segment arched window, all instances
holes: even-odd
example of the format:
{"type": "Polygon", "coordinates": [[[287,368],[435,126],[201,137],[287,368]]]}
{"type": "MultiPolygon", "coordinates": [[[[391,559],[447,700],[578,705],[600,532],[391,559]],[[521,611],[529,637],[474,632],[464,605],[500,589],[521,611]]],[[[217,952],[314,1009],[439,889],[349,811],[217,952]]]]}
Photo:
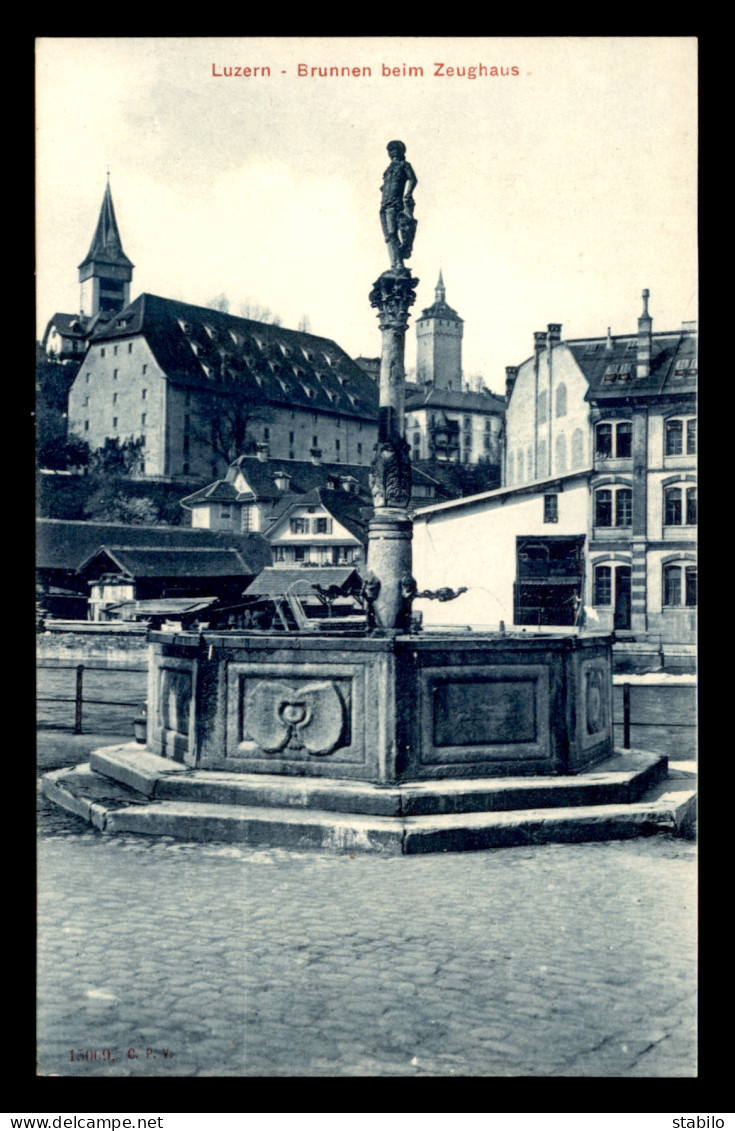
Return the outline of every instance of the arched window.
{"type": "Polygon", "coordinates": [[[685,562],[665,563],[663,571],[662,603],[664,607],[697,607],[697,565],[685,562]]]}
{"type": "Polygon", "coordinates": [[[584,441],[582,429],[578,428],[572,433],[571,450],[571,465],[572,469],[582,466],[584,459],[584,441]]]}
{"type": "Polygon", "coordinates": [[[664,526],[697,526],[697,489],[696,485],[691,486],[683,485],[668,486],[664,488],[664,526]]]}
{"type": "Polygon", "coordinates": [[[547,419],[547,395],[546,391],[541,391],[538,396],[537,408],[538,412],[537,421],[539,425],[546,423],[547,419]]]}
{"type": "Polygon", "coordinates": [[[512,485],[514,481],[514,453],[508,453],[507,462],[507,485],[512,485]]]}
{"type": "Polygon", "coordinates": [[[566,439],[564,434],[559,434],[556,439],[556,473],[559,474],[566,472],[566,439]]]}
{"type": "Polygon", "coordinates": [[[596,606],[610,606],[612,603],[612,567],[608,565],[596,566],[594,571],[593,604],[596,606]]]}
{"type": "Polygon", "coordinates": [[[539,441],[538,448],[538,460],[537,477],[540,478],[548,475],[546,440],[543,439],[539,441]]]}
{"type": "Polygon", "coordinates": [[[526,458],[527,473],[529,480],[534,479],[533,456],[533,449],[530,444],[527,449],[526,458]]]}
{"type": "Polygon", "coordinates": [[[665,423],[665,456],[692,455],[696,454],[697,421],[696,417],[677,417],[667,419],[665,423]]]}
{"type": "Polygon", "coordinates": [[[524,455],[523,450],[519,450],[517,458],[517,468],[518,482],[521,483],[524,481],[524,455]]]}
{"type": "Polygon", "coordinates": [[[608,459],[612,458],[621,459],[630,458],[632,454],[632,421],[619,421],[617,422],[601,422],[596,425],[595,436],[595,454],[597,459],[608,459]]]}
{"type": "Polygon", "coordinates": [[[599,487],[595,493],[595,525],[602,527],[630,527],[632,523],[632,491],[630,487],[623,486],[599,487]]]}
{"type": "Polygon", "coordinates": [[[556,416],[557,418],[565,416],[567,412],[567,392],[565,383],[561,382],[558,386],[556,392],[556,416]]]}

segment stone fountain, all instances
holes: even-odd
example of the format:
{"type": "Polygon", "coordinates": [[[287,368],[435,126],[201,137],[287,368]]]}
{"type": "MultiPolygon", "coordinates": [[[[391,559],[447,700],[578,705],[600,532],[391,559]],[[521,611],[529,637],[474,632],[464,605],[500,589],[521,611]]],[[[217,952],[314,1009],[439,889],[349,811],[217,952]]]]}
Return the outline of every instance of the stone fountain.
{"type": "Polygon", "coordinates": [[[43,787],[50,797],[108,832],[123,831],[282,845],[407,853],[482,848],[539,841],[599,839],[686,827],[694,813],[694,792],[671,789],[665,756],[613,751],[611,638],[603,636],[413,631],[410,607],[418,589],[412,574],[411,466],[404,434],[405,335],[418,281],[406,267],[416,233],[413,190],[418,183],[402,142],[392,141],[382,187],[380,219],[391,262],[369,293],[382,333],[378,440],[370,474],[375,513],[369,524],[368,567],[363,586],[368,621],[363,635],[222,631],[150,633],[147,749],[132,743],[93,752],[88,765],[47,775],[43,787]]]}

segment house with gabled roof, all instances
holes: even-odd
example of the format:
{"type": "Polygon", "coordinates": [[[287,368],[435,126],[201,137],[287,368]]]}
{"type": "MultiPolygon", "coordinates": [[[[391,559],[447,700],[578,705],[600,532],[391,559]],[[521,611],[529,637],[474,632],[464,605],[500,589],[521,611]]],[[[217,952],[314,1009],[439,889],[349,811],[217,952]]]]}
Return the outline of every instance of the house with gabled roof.
{"type": "Polygon", "coordinates": [[[509,621],[518,626],[574,626],[586,621],[632,645],[693,648],[696,638],[697,584],[697,326],[690,321],[673,331],[654,331],[646,291],[636,333],[563,340],[561,323],[534,334],[534,353],[520,365],[506,368],[506,410],[502,489],[418,510],[414,517],[414,573],[425,570],[428,586],[463,584],[457,573],[457,546],[461,563],[487,592],[463,598],[464,607],[432,608],[425,616],[509,621]]]}
{"type": "Polygon", "coordinates": [[[268,542],[258,533],[221,532],[181,527],[152,526],[36,519],[36,561],[39,602],[52,614],[64,613],[64,607],[73,605],[75,617],[79,615],[80,598],[87,599],[89,619],[100,619],[108,606],[124,601],[195,597],[235,599],[264,567],[271,564],[272,557],[268,542]]]}
{"type": "MultiPolygon", "coordinates": [[[[226,476],[183,498],[180,504],[192,513],[192,527],[217,531],[262,532],[276,551],[275,536],[278,541],[278,552],[274,559],[276,563],[315,563],[327,557],[338,562],[358,560],[358,544],[367,545],[367,520],[373,513],[369,480],[370,468],[364,465],[322,462],[320,449],[313,449],[310,460],[286,460],[271,458],[266,444],[260,444],[257,456],[240,456],[229,466],[226,476]],[[304,514],[290,516],[288,531],[275,533],[276,525],[289,509],[303,504],[308,508],[304,514]],[[318,536],[318,541],[306,542],[299,536],[305,534],[318,536]],[[291,531],[290,522],[298,519],[303,529],[291,531]],[[314,550],[302,555],[299,551],[308,546],[314,550]]],[[[413,471],[412,504],[417,506],[447,497],[446,489],[431,475],[419,469],[413,471]]]]}

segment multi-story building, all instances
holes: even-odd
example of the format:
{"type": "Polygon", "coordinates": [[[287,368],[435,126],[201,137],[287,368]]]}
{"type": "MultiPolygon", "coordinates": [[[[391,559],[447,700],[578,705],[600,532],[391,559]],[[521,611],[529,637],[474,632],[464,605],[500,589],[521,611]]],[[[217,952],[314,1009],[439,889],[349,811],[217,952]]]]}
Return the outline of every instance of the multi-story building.
{"type": "Polygon", "coordinates": [[[144,293],[93,336],[69,396],[69,430],[85,438],[95,449],[108,437],[142,439],[145,447],[139,473],[167,479],[189,477],[209,479],[225,472],[232,458],[260,442],[268,443],[274,456],[284,459],[308,459],[311,448],[320,448],[331,462],[369,464],[377,435],[377,388],[334,341],[144,293]]]}
{"type": "Polygon", "coordinates": [[[407,391],[405,406],[406,414],[406,435],[414,461],[435,459],[440,462],[483,463],[499,465],[502,457],[501,439],[505,409],[504,399],[489,392],[462,392],[425,386],[413,391],[407,391]]]}
{"type": "Polygon", "coordinates": [[[226,470],[232,458],[260,442],[268,443],[273,454],[284,459],[308,459],[311,448],[320,448],[329,462],[369,464],[377,436],[378,392],[375,382],[331,339],[148,294],[129,302],[133,265],[123,251],[108,182],[91,248],[79,268],[81,295],[79,314],[55,314],[48,324],[42,343],[47,354],[82,361],[69,395],[68,427],[95,450],[109,438],[138,440],[143,450],[137,474],[164,479],[210,479],[226,470]]]}
{"type": "Polygon", "coordinates": [[[417,343],[416,383],[407,383],[405,408],[406,414],[406,435],[414,461],[435,459],[441,462],[482,463],[499,465],[501,458],[501,437],[505,407],[504,398],[490,393],[479,378],[474,380],[474,388],[463,378],[462,359],[463,319],[446,303],[446,290],[440,270],[434,304],[424,309],[416,323],[417,343]]]}
{"type": "MultiPolygon", "coordinates": [[[[497,617],[521,625],[569,625],[580,622],[582,605],[593,623],[624,637],[694,644],[696,632],[697,578],[696,551],[697,500],[696,435],[697,324],[685,322],[679,330],[654,332],[645,290],[637,333],[563,341],[558,323],[534,335],[534,353],[520,365],[507,368],[504,487],[490,493],[419,510],[415,517],[415,558],[425,566],[430,586],[463,584],[456,574],[457,546],[462,545],[461,562],[494,598],[497,617]]],[[[480,593],[466,600],[461,616],[489,621],[487,602],[480,593]],[[476,616],[468,607],[473,601],[479,606],[476,616]]]]}

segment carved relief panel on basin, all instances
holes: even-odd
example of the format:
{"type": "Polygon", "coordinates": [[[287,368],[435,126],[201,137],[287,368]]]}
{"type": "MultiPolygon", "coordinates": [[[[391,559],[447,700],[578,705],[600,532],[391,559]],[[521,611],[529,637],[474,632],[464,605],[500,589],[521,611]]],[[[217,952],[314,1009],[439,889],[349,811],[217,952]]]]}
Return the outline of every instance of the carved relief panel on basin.
{"type": "Polygon", "coordinates": [[[194,754],[190,749],[190,737],[192,725],[194,672],[192,662],[173,659],[158,669],[156,714],[152,721],[154,730],[154,748],[159,745],[161,754],[190,761],[194,754]]]}
{"type": "Polygon", "coordinates": [[[360,680],[332,671],[323,671],[316,665],[303,665],[297,670],[288,665],[262,665],[232,664],[228,672],[228,692],[227,759],[246,759],[276,764],[316,760],[358,762],[364,758],[364,743],[360,741],[365,724],[356,710],[356,699],[365,700],[360,680]]]}
{"type": "Polygon", "coordinates": [[[611,683],[610,666],[605,658],[598,658],[581,662],[579,697],[581,712],[581,739],[583,747],[588,748],[609,739],[610,733],[611,705],[611,683]]]}
{"type": "Polygon", "coordinates": [[[296,687],[282,679],[249,681],[245,694],[243,736],[247,733],[266,754],[278,753],[288,748],[292,752],[304,750],[310,754],[320,756],[332,754],[339,746],[345,744],[343,739],[346,719],[345,704],[334,681],[315,682],[296,687]]]}

